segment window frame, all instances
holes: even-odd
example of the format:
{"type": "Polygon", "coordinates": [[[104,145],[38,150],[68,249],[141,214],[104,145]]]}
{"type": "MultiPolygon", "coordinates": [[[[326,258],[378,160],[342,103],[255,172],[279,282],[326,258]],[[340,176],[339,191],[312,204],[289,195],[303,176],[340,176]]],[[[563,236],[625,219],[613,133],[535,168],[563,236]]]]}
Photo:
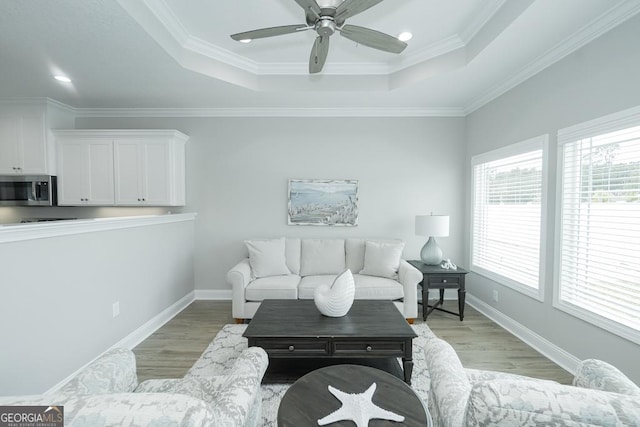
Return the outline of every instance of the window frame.
{"type": "Polygon", "coordinates": [[[557,135],[557,169],[555,221],[556,229],[554,243],[554,264],[553,285],[552,306],[557,309],[635,343],[640,345],[640,331],[561,299],[561,295],[562,239],[564,235],[563,224],[563,214],[562,210],[563,204],[564,184],[563,180],[564,172],[564,145],[584,139],[596,137],[609,133],[640,126],[640,106],[639,106],[559,130],[557,135]]]}
{"type": "Polygon", "coordinates": [[[543,303],[545,296],[545,280],[547,260],[547,228],[549,215],[548,208],[549,184],[549,134],[544,134],[533,138],[512,144],[487,152],[472,156],[471,163],[470,186],[471,190],[470,213],[470,242],[469,249],[470,271],[485,277],[543,303]],[[474,219],[476,196],[475,167],[478,165],[538,150],[542,150],[541,197],[538,272],[538,287],[534,288],[502,275],[474,264],[474,238],[475,228],[474,219]]]}

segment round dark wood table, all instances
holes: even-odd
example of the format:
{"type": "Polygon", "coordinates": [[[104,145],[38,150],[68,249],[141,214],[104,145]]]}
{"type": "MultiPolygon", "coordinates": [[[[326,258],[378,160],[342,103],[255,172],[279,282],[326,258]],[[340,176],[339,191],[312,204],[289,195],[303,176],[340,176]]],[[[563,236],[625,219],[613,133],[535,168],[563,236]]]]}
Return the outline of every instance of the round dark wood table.
{"type": "MultiPolygon", "coordinates": [[[[432,427],[432,421],[425,404],[406,383],[395,376],[381,370],[361,365],[335,365],[316,370],[298,379],[286,392],[279,406],[277,418],[279,427],[295,427],[318,426],[318,420],[341,408],[342,404],[327,388],[331,386],[345,393],[358,394],[364,392],[375,382],[376,388],[371,401],[379,407],[405,417],[404,423],[377,419],[370,420],[369,427],[397,427],[401,426],[414,427],[432,427]]],[[[328,424],[329,427],[354,427],[355,423],[351,419],[328,424]]]]}

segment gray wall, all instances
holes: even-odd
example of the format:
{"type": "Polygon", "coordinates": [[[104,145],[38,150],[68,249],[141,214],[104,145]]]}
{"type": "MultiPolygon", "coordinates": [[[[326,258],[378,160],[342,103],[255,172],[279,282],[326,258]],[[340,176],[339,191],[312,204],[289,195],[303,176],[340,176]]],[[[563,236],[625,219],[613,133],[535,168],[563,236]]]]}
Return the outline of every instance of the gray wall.
{"type": "Polygon", "coordinates": [[[438,239],[445,255],[457,261],[462,257],[462,240],[465,164],[464,118],[223,118],[103,119],[77,119],[77,128],[175,128],[190,136],[187,146],[187,211],[197,212],[195,277],[197,290],[229,290],[225,277],[226,272],[245,255],[243,240],[248,238],[286,236],[337,237],[357,236],[368,237],[397,237],[406,241],[405,258],[417,258],[426,238],[414,235],[414,215],[432,212],[451,215],[451,236],[438,239]],[[289,178],[302,179],[359,179],[359,225],[353,228],[335,227],[287,226],[287,191],[289,178]]]}
{"type": "MultiPolygon", "coordinates": [[[[556,136],[559,129],[632,107],[640,105],[640,50],[637,45],[640,35],[640,17],[636,17],[539,74],[467,117],[468,165],[472,156],[546,133],[550,134],[550,184],[548,236],[555,236],[555,192],[557,180],[555,171],[557,163],[556,136]]],[[[552,239],[547,246],[546,274],[541,283],[545,290],[545,301],[541,303],[473,273],[469,279],[469,292],[483,301],[580,359],[599,358],[612,363],[631,376],[636,383],[640,383],[640,346],[587,323],[552,307],[554,247],[552,239]],[[492,302],[491,295],[493,289],[499,290],[499,303],[492,302]]],[[[466,238],[465,251],[467,266],[470,241],[466,238]]],[[[469,231],[469,203],[467,203],[466,231],[469,231]]],[[[467,200],[472,200],[468,186],[467,200]]]]}
{"type": "Polygon", "coordinates": [[[194,222],[190,219],[186,221],[137,227],[0,243],[2,297],[0,299],[0,328],[2,339],[0,354],[0,396],[43,393],[193,291],[193,252],[194,222]],[[112,303],[120,302],[120,316],[112,318],[112,303]]]}

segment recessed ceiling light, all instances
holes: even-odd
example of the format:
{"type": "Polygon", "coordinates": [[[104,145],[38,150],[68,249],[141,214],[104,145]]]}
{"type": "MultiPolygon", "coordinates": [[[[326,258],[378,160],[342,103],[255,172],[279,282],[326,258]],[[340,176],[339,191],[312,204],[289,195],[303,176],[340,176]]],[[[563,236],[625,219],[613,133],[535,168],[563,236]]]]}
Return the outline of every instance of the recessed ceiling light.
{"type": "Polygon", "coordinates": [[[243,39],[238,41],[241,43],[242,43],[246,44],[251,42],[253,40],[251,39],[243,39]]]}
{"type": "Polygon", "coordinates": [[[71,79],[65,76],[61,75],[55,75],[54,78],[59,81],[67,83],[70,83],[71,81],[71,79]]]}
{"type": "Polygon", "coordinates": [[[410,40],[413,36],[411,32],[402,32],[402,33],[398,35],[398,39],[401,41],[405,42],[410,40]]]}

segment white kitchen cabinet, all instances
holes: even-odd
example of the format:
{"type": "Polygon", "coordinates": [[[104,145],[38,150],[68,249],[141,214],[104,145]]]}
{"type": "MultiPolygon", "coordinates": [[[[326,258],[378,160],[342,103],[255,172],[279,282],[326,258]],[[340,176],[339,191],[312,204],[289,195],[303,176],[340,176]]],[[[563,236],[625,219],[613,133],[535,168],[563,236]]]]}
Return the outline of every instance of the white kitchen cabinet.
{"type": "Polygon", "coordinates": [[[62,126],[68,126],[73,124],[73,115],[62,105],[50,100],[36,100],[32,101],[0,102],[0,174],[37,175],[56,175],[55,150],[55,142],[51,132],[51,127],[62,126]]]}
{"type": "Polygon", "coordinates": [[[184,141],[170,134],[162,135],[148,136],[144,138],[122,138],[114,141],[114,153],[116,192],[116,205],[123,205],[136,206],[140,205],[161,206],[173,206],[184,205],[185,201],[184,176],[184,141]]]}
{"type": "Polygon", "coordinates": [[[0,174],[49,174],[48,163],[48,151],[50,150],[46,136],[44,113],[31,115],[12,114],[0,113],[0,174]]]}
{"type": "Polygon", "coordinates": [[[59,156],[58,194],[59,204],[72,205],[160,206],[181,206],[185,204],[185,144],[188,137],[180,132],[169,130],[70,130],[56,132],[59,156]],[[95,148],[99,142],[110,145],[111,152],[102,149],[93,161],[88,160],[89,153],[78,148],[74,144],[95,148]],[[107,196],[106,190],[109,186],[106,176],[111,178],[111,198],[98,196],[90,190],[96,185],[101,195],[107,196]],[[91,183],[89,189],[81,184],[82,180],[91,183]],[[111,163],[106,165],[104,158],[108,158],[111,163]]]}
{"type": "Polygon", "coordinates": [[[60,137],[58,141],[57,149],[58,155],[58,205],[67,206],[81,206],[85,205],[102,206],[114,205],[113,142],[109,139],[95,138],[68,138],[60,137]]]}

